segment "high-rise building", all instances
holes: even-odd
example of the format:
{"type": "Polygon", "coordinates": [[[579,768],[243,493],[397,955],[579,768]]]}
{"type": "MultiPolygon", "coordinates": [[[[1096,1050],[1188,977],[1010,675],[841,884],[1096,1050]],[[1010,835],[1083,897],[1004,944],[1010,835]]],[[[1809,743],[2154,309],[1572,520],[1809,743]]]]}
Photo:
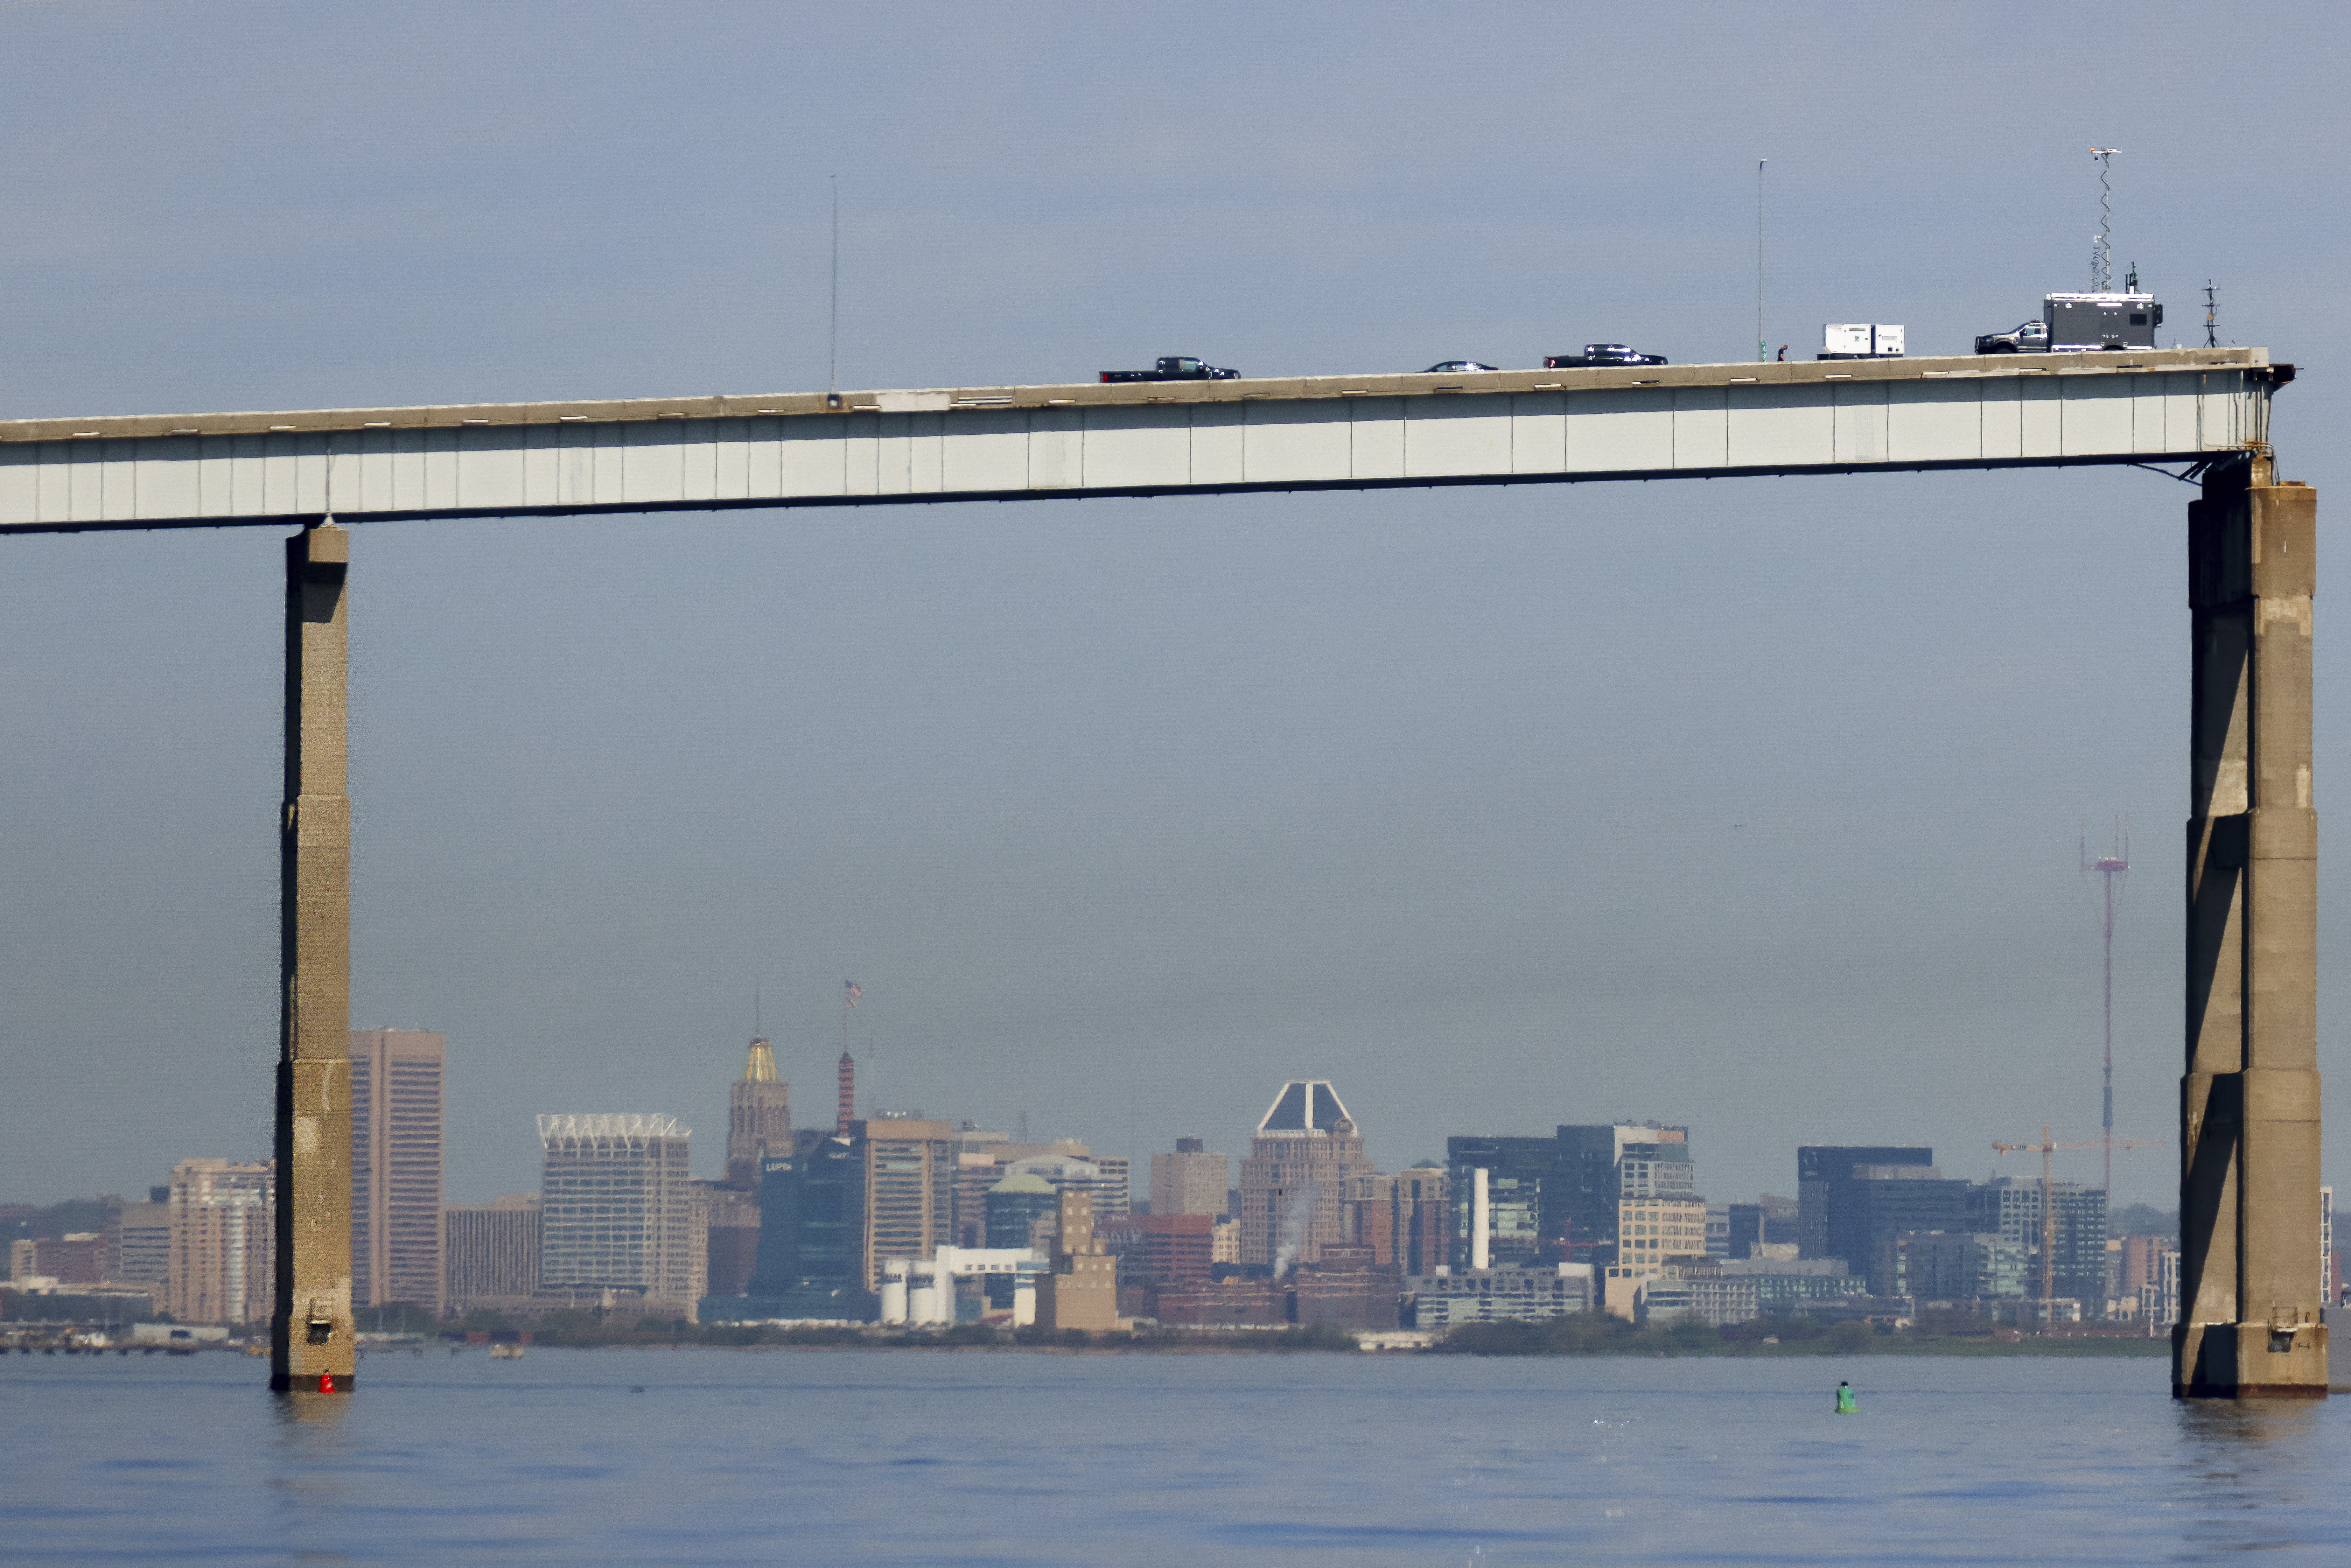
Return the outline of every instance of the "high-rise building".
{"type": "Polygon", "coordinates": [[[429,1031],[371,1030],[350,1031],[351,1100],[351,1242],[353,1305],[365,1307],[399,1300],[426,1308],[438,1316],[444,1299],[442,1197],[444,1122],[445,1035],[429,1031]]]}
{"type": "MultiPolygon", "coordinates": [[[[2068,1182],[2051,1183],[2051,1206],[2053,1212],[2054,1246],[2050,1260],[2052,1297],[2079,1301],[2083,1317],[2102,1317],[2107,1295],[2105,1194],[2101,1187],[2068,1182]]],[[[1996,1233],[2024,1247],[2028,1261],[2026,1291],[2035,1298],[2041,1294],[2043,1227],[2040,1181],[2033,1177],[2001,1176],[1978,1186],[1970,1183],[1969,1228],[1996,1233]]]]}
{"type": "Polygon", "coordinates": [[[1351,1178],[1374,1174],[1355,1125],[1328,1080],[1286,1082],[1259,1124],[1249,1155],[1242,1163],[1240,1183],[1241,1260],[1244,1264],[1285,1265],[1314,1261],[1324,1245],[1343,1244],[1343,1206],[1351,1178]]]}
{"type": "Polygon", "coordinates": [[[1151,1212],[1154,1216],[1174,1214],[1224,1215],[1230,1181],[1230,1161],[1225,1154],[1207,1152],[1201,1137],[1178,1137],[1175,1153],[1155,1153],[1151,1157],[1151,1212]]]}
{"type": "Polygon", "coordinates": [[[1659,1197],[1682,1197],[1696,1193],[1695,1166],[1685,1129],[1670,1129],[1681,1136],[1657,1141],[1626,1142],[1620,1149],[1617,1161],[1619,1199],[1659,1197]]]}
{"type": "Polygon", "coordinates": [[[1547,1249],[1540,1260],[1590,1262],[1603,1268],[1616,1256],[1619,1239],[1616,1232],[1620,1199],[1624,1195],[1624,1155],[1627,1147],[1680,1142],[1687,1145],[1687,1130],[1644,1123],[1621,1122],[1599,1124],[1561,1125],[1555,1131],[1556,1150],[1552,1169],[1544,1178],[1542,1222],[1547,1249]]]}
{"type": "Polygon", "coordinates": [[[60,1285],[95,1285],[106,1278],[107,1246],[103,1232],[75,1232],[57,1237],[20,1239],[10,1244],[10,1279],[47,1279],[60,1285]]]}
{"type": "Polygon", "coordinates": [[[2156,1327],[2167,1329],[2176,1324],[2179,1318],[2180,1272],[2181,1253],[2174,1247],[2160,1253],[2155,1261],[2155,1281],[2141,1287],[2138,1292],[2138,1310],[2143,1319],[2156,1327]]]}
{"type": "Polygon", "coordinates": [[[1927,1166],[1935,1164],[1932,1148],[1882,1146],[1799,1146],[1798,1151],[1798,1256],[1810,1259],[1834,1256],[1828,1238],[1828,1194],[1830,1182],[1848,1177],[1855,1165],[1927,1166]]]}
{"type": "Polygon", "coordinates": [[[985,1196],[984,1247],[992,1249],[1050,1247],[1059,1211],[1059,1188],[1042,1176],[1029,1171],[1015,1171],[1000,1179],[985,1196]]]}
{"type": "Polygon", "coordinates": [[[1416,1328],[1439,1332],[1471,1322],[1539,1322],[1570,1314],[1597,1312],[1594,1270],[1587,1264],[1558,1264],[1538,1269],[1502,1267],[1479,1270],[1451,1270],[1409,1277],[1404,1282],[1411,1296],[1416,1328]]]}
{"type": "Polygon", "coordinates": [[[1448,1258],[1450,1208],[1447,1200],[1447,1172],[1440,1166],[1417,1166],[1396,1174],[1359,1176],[1351,1182],[1345,1214],[1346,1239],[1351,1244],[1369,1248],[1371,1266],[1411,1275],[1429,1274],[1448,1258]]]}
{"type": "Polygon", "coordinates": [[[533,1295],[539,1286],[541,1202],[537,1195],[504,1195],[486,1205],[447,1206],[444,1210],[444,1311],[460,1316],[477,1306],[517,1302],[533,1295]]]}
{"type": "MultiPolygon", "coordinates": [[[[706,1239],[706,1295],[729,1296],[743,1294],[756,1271],[761,1224],[758,1192],[724,1182],[696,1181],[693,1185],[695,1203],[702,1208],[706,1239]]],[[[762,1142],[762,1160],[767,1145],[762,1142]]]]}
{"type": "MultiPolygon", "coordinates": [[[[1558,1138],[1544,1136],[1469,1135],[1448,1137],[1446,1190],[1452,1208],[1447,1261],[1453,1269],[1529,1268],[1556,1256],[1559,1232],[1545,1233],[1545,1196],[1562,1153],[1558,1138]],[[1482,1194],[1486,1257],[1481,1262],[1473,1255],[1479,1232],[1478,1208],[1482,1194]]],[[[1579,1227],[1579,1239],[1591,1239],[1594,1230],[1579,1227]]],[[[1613,1236],[1612,1225],[1598,1228],[1613,1236]]]]}
{"type": "Polygon", "coordinates": [[[159,1301],[169,1273],[172,1228],[169,1186],[150,1188],[148,1202],[110,1202],[107,1235],[107,1279],[118,1284],[154,1287],[159,1301]]]}
{"type": "Polygon", "coordinates": [[[1038,1294],[1037,1322],[1042,1329],[1101,1331],[1117,1327],[1116,1264],[1094,1232],[1091,1194],[1071,1186],[1060,1192],[1057,1232],[1051,1260],[1052,1269],[1038,1294]]]}
{"type": "Polygon", "coordinates": [[[872,1318],[872,1294],[864,1284],[864,1149],[849,1138],[806,1130],[796,1136],[790,1155],[769,1155],[763,1163],[758,1261],[748,1292],[773,1302],[776,1316],[818,1318],[872,1318]]]}
{"type": "Polygon", "coordinates": [[[1956,1304],[1988,1299],[2010,1299],[2026,1296],[2027,1249],[1996,1232],[1938,1231],[1902,1231],[1894,1239],[1891,1294],[1907,1296],[1919,1302],[1945,1301],[1956,1304]]]}
{"type": "Polygon", "coordinates": [[[1204,1214],[1160,1214],[1154,1212],[1098,1225],[1095,1233],[1116,1261],[1123,1280],[1142,1281],[1207,1281],[1211,1277],[1215,1217],[1204,1214]]]}
{"type": "Polygon", "coordinates": [[[2135,1235],[2121,1239],[2121,1266],[2116,1295],[2135,1301],[2142,1300],[2146,1287],[2161,1285],[2163,1255],[2177,1250],[2177,1243],[2171,1237],[2160,1235],[2135,1235]]]}
{"type": "Polygon", "coordinates": [[[1094,1163],[1088,1145],[1079,1139],[1064,1138],[1043,1144],[1008,1140],[1002,1134],[981,1130],[967,1124],[957,1130],[951,1146],[956,1167],[953,1224],[957,1246],[975,1249],[993,1245],[983,1240],[987,1231],[985,1197],[1017,1161],[1042,1156],[1068,1157],[1094,1163]]]}
{"type": "Polygon", "coordinates": [[[1565,1261],[1606,1263],[1616,1255],[1619,1207],[1625,1197],[1688,1196],[1697,1188],[1687,1129],[1647,1121],[1559,1126],[1551,1136],[1461,1136],[1448,1140],[1447,1193],[1452,1210],[1450,1245],[1454,1268],[1471,1267],[1478,1236],[1479,1170],[1485,1170],[1484,1209],[1488,1267],[1530,1267],[1565,1261]]]}
{"type": "Polygon", "coordinates": [[[1126,1218],[1131,1209],[1126,1160],[1102,1156],[1081,1158],[1057,1152],[1018,1158],[1003,1167],[1008,1174],[1027,1174],[1042,1177],[1057,1190],[1074,1188],[1087,1192],[1092,1200],[1094,1219],[1098,1227],[1126,1218]]]}
{"type": "Polygon", "coordinates": [[[1098,1226],[1126,1218],[1133,1210],[1133,1180],[1131,1161],[1127,1157],[1097,1155],[1091,1157],[1097,1169],[1097,1179],[1092,1191],[1095,1222],[1098,1226]]]}
{"type": "MultiPolygon", "coordinates": [[[[1933,1166],[1849,1164],[1844,1176],[1828,1180],[1825,1192],[1826,1245],[1830,1256],[1844,1260],[1852,1275],[1867,1277],[1871,1295],[1894,1295],[1894,1239],[1904,1231],[1976,1231],[1994,1228],[1971,1221],[1973,1184],[1961,1179],[1944,1179],[1933,1166]]],[[[2103,1249],[2097,1266],[2103,1281],[2103,1249]]]]}
{"type": "Polygon", "coordinates": [[[166,1309],[183,1324],[260,1324],[268,1322],[275,1302],[276,1211],[274,1197],[274,1162],[242,1164],[214,1157],[183,1160],[172,1170],[170,1192],[172,1239],[165,1297],[166,1309]]]}
{"type": "Polygon", "coordinates": [[[768,1154],[789,1155],[792,1150],[789,1085],[779,1078],[770,1041],[759,1035],[750,1041],[743,1078],[730,1087],[725,1181],[730,1186],[756,1192],[761,1183],[761,1161],[768,1154]]]}
{"type": "Polygon", "coordinates": [[[2323,1186],[2320,1189],[2319,1299],[2324,1305],[2334,1305],[2338,1292],[2339,1267],[2336,1262],[2333,1241],[2332,1228],[2334,1214],[2332,1186],[2323,1186]]]}
{"type": "Polygon", "coordinates": [[[542,1151],[540,1277],[545,1287],[637,1291],[646,1314],[694,1320],[706,1287],[706,1237],[703,1209],[694,1201],[689,1151],[691,1129],[671,1116],[659,1114],[540,1114],[537,1119],[542,1151]]]}
{"type": "Polygon", "coordinates": [[[1616,1263],[1626,1266],[1657,1268],[1667,1263],[1707,1257],[1706,1207],[1703,1198],[1690,1193],[1672,1196],[1627,1196],[1620,1200],[1617,1228],[1616,1263]]]}
{"type": "Polygon", "coordinates": [[[955,1168],[950,1147],[954,1130],[946,1122],[907,1118],[874,1118],[853,1123],[851,1130],[862,1164],[863,1228],[861,1261],[862,1289],[879,1292],[881,1261],[883,1257],[928,1260],[941,1243],[952,1245],[951,1225],[955,1168]]]}

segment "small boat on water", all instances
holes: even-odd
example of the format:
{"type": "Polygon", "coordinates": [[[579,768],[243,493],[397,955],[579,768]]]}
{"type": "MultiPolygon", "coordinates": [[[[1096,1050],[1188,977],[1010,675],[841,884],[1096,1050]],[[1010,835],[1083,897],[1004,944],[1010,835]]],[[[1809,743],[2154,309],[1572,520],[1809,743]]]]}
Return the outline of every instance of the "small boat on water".
{"type": "Polygon", "coordinates": [[[525,1347],[517,1343],[495,1343],[490,1348],[490,1356],[494,1359],[522,1359],[525,1354],[525,1347]]]}

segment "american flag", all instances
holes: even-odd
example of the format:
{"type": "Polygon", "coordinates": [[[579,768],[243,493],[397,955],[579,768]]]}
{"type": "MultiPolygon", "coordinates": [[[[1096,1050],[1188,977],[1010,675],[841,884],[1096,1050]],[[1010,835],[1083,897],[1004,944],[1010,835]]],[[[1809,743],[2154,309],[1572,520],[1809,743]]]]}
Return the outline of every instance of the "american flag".
{"type": "Polygon", "coordinates": [[[845,1002],[847,1007],[853,1009],[862,996],[862,988],[852,981],[845,981],[845,1002]]]}

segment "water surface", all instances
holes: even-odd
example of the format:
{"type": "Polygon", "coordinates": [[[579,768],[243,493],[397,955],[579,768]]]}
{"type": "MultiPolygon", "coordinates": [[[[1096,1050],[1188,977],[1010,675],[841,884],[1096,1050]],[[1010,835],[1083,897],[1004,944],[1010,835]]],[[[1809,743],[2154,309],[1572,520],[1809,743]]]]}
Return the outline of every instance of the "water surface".
{"type": "Polygon", "coordinates": [[[369,1356],[354,1397],[279,1402],[256,1386],[266,1364],[236,1357],[0,1357],[0,1563],[54,1564],[1042,1564],[2066,1563],[2351,1562],[2351,1397],[2314,1404],[2177,1405],[2162,1361],[1893,1358],[1487,1360],[1400,1356],[1084,1355],[810,1351],[534,1351],[517,1363],[470,1353],[369,1356]],[[1862,1391],[1859,1416],[1831,1414],[1840,1375],[1862,1391]]]}

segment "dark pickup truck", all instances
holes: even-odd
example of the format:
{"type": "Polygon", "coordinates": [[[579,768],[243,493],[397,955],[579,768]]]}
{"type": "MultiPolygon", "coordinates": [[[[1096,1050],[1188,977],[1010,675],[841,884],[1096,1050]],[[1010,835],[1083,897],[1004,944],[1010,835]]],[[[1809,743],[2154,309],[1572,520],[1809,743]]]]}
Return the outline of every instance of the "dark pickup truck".
{"type": "Polygon", "coordinates": [[[1240,379],[1238,371],[1214,367],[1194,357],[1161,357],[1153,370],[1127,371],[1107,371],[1100,372],[1101,382],[1108,383],[1120,383],[1199,380],[1221,380],[1240,379]]]}
{"type": "Polygon", "coordinates": [[[1617,365],[1660,365],[1668,362],[1665,357],[1636,352],[1625,344],[1586,344],[1582,353],[1546,356],[1544,363],[1546,369],[1576,368],[1617,365]]]}

